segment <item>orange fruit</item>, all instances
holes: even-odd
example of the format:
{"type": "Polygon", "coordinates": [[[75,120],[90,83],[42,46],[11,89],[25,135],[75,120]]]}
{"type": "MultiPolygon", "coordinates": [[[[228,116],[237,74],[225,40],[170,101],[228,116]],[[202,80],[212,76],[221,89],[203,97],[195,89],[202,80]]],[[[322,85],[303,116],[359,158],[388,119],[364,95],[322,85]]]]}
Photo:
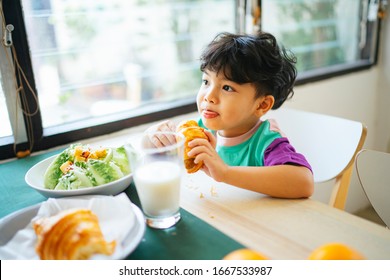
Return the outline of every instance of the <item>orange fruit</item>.
{"type": "Polygon", "coordinates": [[[340,243],[327,243],[317,248],[313,251],[312,252],[308,258],[310,260],[362,260],[366,258],[361,254],[361,253],[350,247],[344,244],[340,243]]]}
{"type": "Polygon", "coordinates": [[[268,258],[258,252],[255,251],[247,248],[241,248],[243,249],[238,249],[233,251],[229,253],[225,256],[224,255],[223,260],[268,260],[268,258]]]}

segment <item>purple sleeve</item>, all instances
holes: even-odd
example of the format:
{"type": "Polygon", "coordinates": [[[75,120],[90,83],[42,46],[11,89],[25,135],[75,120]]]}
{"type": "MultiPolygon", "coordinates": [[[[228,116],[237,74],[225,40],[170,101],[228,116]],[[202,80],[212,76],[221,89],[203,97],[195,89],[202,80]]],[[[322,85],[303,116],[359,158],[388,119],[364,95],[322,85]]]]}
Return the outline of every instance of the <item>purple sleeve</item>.
{"type": "Polygon", "coordinates": [[[289,140],[285,137],[275,139],[270,145],[269,145],[265,151],[264,156],[264,166],[270,166],[288,164],[295,165],[304,166],[313,171],[310,165],[302,154],[296,152],[293,146],[289,142],[289,140]]]}

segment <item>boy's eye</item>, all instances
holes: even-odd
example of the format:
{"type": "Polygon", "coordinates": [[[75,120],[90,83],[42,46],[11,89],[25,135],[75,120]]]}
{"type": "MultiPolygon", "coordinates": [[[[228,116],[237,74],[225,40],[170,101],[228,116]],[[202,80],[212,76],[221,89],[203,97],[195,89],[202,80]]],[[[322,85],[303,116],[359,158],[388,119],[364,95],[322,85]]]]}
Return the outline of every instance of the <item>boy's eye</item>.
{"type": "Polygon", "coordinates": [[[203,78],[202,83],[203,85],[207,85],[208,83],[208,81],[204,79],[203,78]]]}
{"type": "Polygon", "coordinates": [[[233,91],[233,88],[227,85],[224,85],[223,88],[223,90],[228,91],[233,91]]]}

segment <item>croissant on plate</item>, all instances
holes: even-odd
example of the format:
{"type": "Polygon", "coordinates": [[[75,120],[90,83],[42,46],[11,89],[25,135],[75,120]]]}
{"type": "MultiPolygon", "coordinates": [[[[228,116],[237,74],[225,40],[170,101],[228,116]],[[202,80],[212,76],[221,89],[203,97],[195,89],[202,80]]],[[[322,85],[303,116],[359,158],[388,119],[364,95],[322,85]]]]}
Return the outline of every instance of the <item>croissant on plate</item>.
{"type": "Polygon", "coordinates": [[[192,149],[188,147],[188,143],[194,139],[197,138],[209,139],[205,133],[203,128],[199,127],[198,123],[196,121],[192,120],[188,120],[188,121],[183,122],[177,127],[177,131],[181,133],[185,136],[184,153],[184,164],[186,169],[188,173],[194,173],[198,171],[203,165],[203,161],[196,164],[194,162],[195,157],[189,157],[188,152],[192,149]]]}
{"type": "Polygon", "coordinates": [[[33,227],[37,236],[37,243],[35,249],[40,258],[44,260],[77,260],[88,259],[94,254],[101,254],[110,255],[114,252],[116,244],[115,240],[107,243],[104,238],[98,221],[98,217],[89,209],[70,209],[61,212],[54,216],[41,218],[34,222],[33,227]]]}

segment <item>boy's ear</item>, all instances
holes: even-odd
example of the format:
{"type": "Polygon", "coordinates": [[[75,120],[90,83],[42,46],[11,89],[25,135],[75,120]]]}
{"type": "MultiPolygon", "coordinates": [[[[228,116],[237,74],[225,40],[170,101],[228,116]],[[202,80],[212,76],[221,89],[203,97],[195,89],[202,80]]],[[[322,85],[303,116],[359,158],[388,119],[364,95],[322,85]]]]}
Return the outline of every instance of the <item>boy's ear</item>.
{"type": "Polygon", "coordinates": [[[274,97],[271,95],[265,95],[267,96],[261,97],[258,101],[258,106],[256,110],[258,117],[260,117],[267,113],[273,106],[275,101],[274,97]]]}

